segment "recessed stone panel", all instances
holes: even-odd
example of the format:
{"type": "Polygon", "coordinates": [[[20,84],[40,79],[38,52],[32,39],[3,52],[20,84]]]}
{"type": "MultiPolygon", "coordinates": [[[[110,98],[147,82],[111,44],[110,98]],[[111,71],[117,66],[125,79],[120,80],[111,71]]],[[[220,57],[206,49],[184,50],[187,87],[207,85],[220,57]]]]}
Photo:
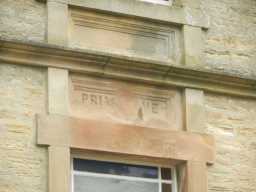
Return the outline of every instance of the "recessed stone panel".
{"type": "Polygon", "coordinates": [[[113,81],[113,80],[86,77],[78,74],[72,74],[70,78],[70,91],[71,115],[81,118],[88,118],[119,122],[144,126],[150,127],[163,128],[178,130],[182,130],[181,97],[179,90],[169,90],[161,88],[122,82],[113,81]]]}
{"type": "Polygon", "coordinates": [[[85,9],[71,8],[69,10],[70,17],[69,24],[69,46],[74,47],[96,50],[118,54],[139,57],[150,57],[151,59],[164,60],[168,60],[171,62],[180,62],[181,55],[180,44],[180,32],[179,28],[165,24],[156,23],[151,21],[151,22],[136,18],[131,18],[118,15],[112,15],[104,13],[91,12],[85,9]]]}

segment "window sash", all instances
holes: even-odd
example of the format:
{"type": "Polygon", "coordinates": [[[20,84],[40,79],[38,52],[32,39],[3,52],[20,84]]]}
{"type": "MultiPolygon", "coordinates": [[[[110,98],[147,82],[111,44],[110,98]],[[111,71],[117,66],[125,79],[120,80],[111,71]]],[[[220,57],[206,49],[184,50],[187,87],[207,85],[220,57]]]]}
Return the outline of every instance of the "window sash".
{"type": "MultiPolygon", "coordinates": [[[[162,192],[162,184],[170,184],[172,188],[172,192],[177,192],[177,186],[176,169],[172,167],[170,167],[172,175],[172,179],[170,180],[168,180],[162,179],[161,171],[161,167],[159,166],[155,166],[158,170],[158,178],[147,178],[131,176],[118,175],[114,175],[106,173],[97,173],[85,171],[80,171],[74,170],[73,164],[74,160],[77,157],[72,157],[71,162],[71,192],[75,192],[74,187],[75,189],[74,182],[74,176],[87,176],[97,178],[108,178],[122,180],[138,182],[153,183],[158,183],[158,186],[159,192],[162,192]]],[[[80,156],[79,159],[81,159],[80,156]]],[[[100,160],[95,160],[98,161],[100,160]]]]}
{"type": "Polygon", "coordinates": [[[95,173],[83,171],[74,171],[73,169],[73,173],[74,175],[87,176],[98,178],[110,178],[123,180],[143,182],[157,183],[162,182],[160,183],[171,184],[173,183],[172,180],[159,180],[159,178],[153,179],[149,178],[135,177],[129,176],[117,175],[107,174],[95,173]]]}

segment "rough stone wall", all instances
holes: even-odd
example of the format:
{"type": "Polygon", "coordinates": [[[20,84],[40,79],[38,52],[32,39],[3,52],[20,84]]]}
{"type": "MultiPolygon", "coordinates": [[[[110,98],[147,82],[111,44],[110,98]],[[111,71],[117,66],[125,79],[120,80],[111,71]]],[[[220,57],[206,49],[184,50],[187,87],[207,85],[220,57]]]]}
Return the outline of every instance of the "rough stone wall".
{"type": "Polygon", "coordinates": [[[216,140],[217,157],[214,166],[209,168],[209,192],[256,192],[256,117],[256,100],[247,100],[240,98],[235,98],[211,94],[206,94],[206,101],[207,127],[207,133],[214,135],[216,140]]]}
{"type": "Polygon", "coordinates": [[[256,78],[256,7],[256,1],[254,0],[202,0],[202,8],[206,14],[210,16],[210,28],[206,34],[205,57],[206,63],[205,67],[215,71],[225,72],[242,76],[252,77],[256,78]]]}
{"type": "MultiPolygon", "coordinates": [[[[46,69],[36,68],[0,63],[0,192],[47,192],[47,152],[45,148],[36,147],[36,142],[35,113],[45,113],[46,109],[46,69]]],[[[43,42],[45,38],[46,5],[33,0],[0,0],[0,38],[24,40],[43,42]]]]}
{"type": "MultiPolygon", "coordinates": [[[[207,123],[207,132],[214,135],[216,139],[217,158],[215,165],[209,168],[209,191],[212,192],[256,192],[256,134],[256,101],[243,98],[237,98],[212,94],[207,94],[206,99],[207,123]]],[[[205,57],[205,67],[212,70],[229,73],[252,78],[256,78],[256,0],[217,0],[202,0],[202,8],[210,17],[211,25],[210,29],[206,32],[205,57]]]]}
{"type": "Polygon", "coordinates": [[[35,113],[45,113],[46,109],[46,72],[44,69],[12,65],[0,63],[0,192],[47,192],[47,152],[45,148],[36,147],[36,142],[35,113]]]}
{"type": "MultiPolygon", "coordinates": [[[[45,148],[35,146],[35,129],[34,114],[46,111],[46,73],[43,69],[5,64],[0,63],[0,192],[47,192],[47,153],[45,148]]],[[[214,135],[216,139],[217,159],[215,165],[209,168],[209,192],[256,192],[256,101],[212,94],[206,94],[207,132],[214,135]]],[[[212,70],[250,77],[256,77],[256,0],[202,0],[201,7],[211,18],[211,27],[205,34],[205,67],[212,70]]],[[[0,0],[0,37],[12,39],[30,40],[42,42],[45,38],[46,14],[45,4],[32,0],[0,0]]]]}
{"type": "MultiPolygon", "coordinates": [[[[243,98],[236,98],[229,96],[224,96],[212,94],[206,94],[206,101],[207,123],[207,132],[215,136],[216,141],[217,157],[216,162],[213,166],[209,168],[209,192],[256,192],[256,101],[243,98]]],[[[256,0],[202,0],[201,8],[210,16],[211,25],[210,28],[205,34],[205,68],[219,72],[233,74],[252,78],[256,78],[256,0]]]]}
{"type": "Polygon", "coordinates": [[[34,0],[0,0],[0,38],[17,39],[22,40],[26,40],[37,41],[41,42],[45,40],[46,12],[46,6],[44,3],[40,3],[34,0]]]}

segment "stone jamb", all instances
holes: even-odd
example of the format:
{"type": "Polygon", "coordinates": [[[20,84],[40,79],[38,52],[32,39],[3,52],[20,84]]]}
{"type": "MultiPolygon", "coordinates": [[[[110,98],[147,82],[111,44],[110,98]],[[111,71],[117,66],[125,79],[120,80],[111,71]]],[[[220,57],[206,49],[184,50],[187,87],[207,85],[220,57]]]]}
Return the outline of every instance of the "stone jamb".
{"type": "Polygon", "coordinates": [[[202,65],[203,63],[202,56],[203,58],[203,43],[204,45],[203,38],[203,33],[202,28],[188,25],[184,25],[183,28],[183,32],[184,50],[184,64],[187,65],[202,65]]]}
{"type": "MultiPolygon", "coordinates": [[[[205,116],[204,95],[204,91],[195,89],[185,88],[184,91],[184,110],[185,114],[184,115],[185,131],[193,133],[205,133],[205,116]]],[[[183,179],[179,179],[184,182],[181,184],[181,192],[204,192],[208,191],[207,170],[207,162],[191,161],[186,161],[186,165],[180,166],[180,172],[182,172],[183,179]]]]}
{"type": "MultiPolygon", "coordinates": [[[[71,187],[70,186],[70,148],[65,146],[55,145],[50,145],[48,148],[48,172],[49,176],[48,185],[49,192],[70,192],[71,187]]],[[[49,67],[48,70],[48,110],[49,114],[54,114],[69,115],[69,105],[68,74],[68,70],[62,69],[53,68],[49,67]]]]}
{"type": "Polygon", "coordinates": [[[204,91],[199,89],[195,89],[185,88],[184,91],[184,105],[185,127],[185,131],[187,131],[197,133],[205,133],[205,117],[204,96],[204,91]]]}
{"type": "Polygon", "coordinates": [[[46,34],[47,40],[48,43],[63,46],[67,46],[68,40],[68,7],[67,0],[48,0],[47,3],[47,30],[46,34]]]}
{"type": "Polygon", "coordinates": [[[48,69],[48,109],[49,113],[65,115],[68,115],[70,110],[69,103],[69,78],[69,74],[68,70],[64,69],[61,69],[50,67],[48,69]]]}

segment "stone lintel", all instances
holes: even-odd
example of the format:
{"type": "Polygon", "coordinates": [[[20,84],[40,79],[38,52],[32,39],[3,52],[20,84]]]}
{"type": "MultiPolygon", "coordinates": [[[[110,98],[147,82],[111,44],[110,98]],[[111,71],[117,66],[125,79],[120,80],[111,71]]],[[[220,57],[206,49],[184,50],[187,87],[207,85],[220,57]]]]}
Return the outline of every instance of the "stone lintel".
{"type": "Polygon", "coordinates": [[[214,139],[211,135],[190,133],[179,131],[170,131],[165,129],[149,128],[123,124],[97,121],[93,120],[79,119],[57,115],[39,115],[37,119],[38,132],[37,133],[37,144],[44,145],[66,147],[73,149],[78,149],[102,152],[106,152],[124,155],[131,155],[155,158],[183,161],[195,161],[213,163],[215,158],[215,148],[214,139]]]}

